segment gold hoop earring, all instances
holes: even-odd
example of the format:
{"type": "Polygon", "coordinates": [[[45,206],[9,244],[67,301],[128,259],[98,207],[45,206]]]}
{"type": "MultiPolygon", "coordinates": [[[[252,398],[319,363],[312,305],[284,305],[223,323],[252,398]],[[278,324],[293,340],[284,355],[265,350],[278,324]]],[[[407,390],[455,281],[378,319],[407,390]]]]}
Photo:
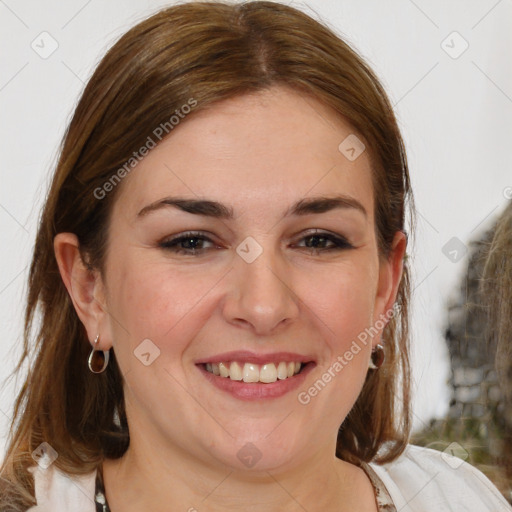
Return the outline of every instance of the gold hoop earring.
{"type": "Polygon", "coordinates": [[[104,372],[108,364],[110,352],[106,351],[99,350],[96,348],[99,338],[99,333],[95,339],[93,348],[88,358],[88,366],[91,372],[97,374],[104,372]]]}
{"type": "Polygon", "coordinates": [[[384,347],[380,344],[378,344],[372,351],[371,355],[371,359],[369,365],[369,369],[375,370],[379,369],[382,365],[384,361],[385,357],[384,347]]]}

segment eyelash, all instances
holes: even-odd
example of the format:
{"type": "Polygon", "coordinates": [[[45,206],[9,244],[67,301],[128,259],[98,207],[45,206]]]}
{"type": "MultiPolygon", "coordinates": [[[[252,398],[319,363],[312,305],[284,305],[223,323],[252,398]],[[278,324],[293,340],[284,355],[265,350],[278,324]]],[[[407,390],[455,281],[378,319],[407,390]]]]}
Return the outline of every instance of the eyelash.
{"type": "MultiPolygon", "coordinates": [[[[214,243],[212,240],[200,232],[194,232],[187,232],[174,238],[160,242],[159,246],[166,250],[181,254],[193,256],[199,255],[210,249],[198,248],[182,248],[177,246],[192,239],[196,239],[214,243]]],[[[310,253],[317,254],[321,252],[346,250],[355,248],[345,238],[326,232],[315,232],[305,235],[300,239],[303,240],[314,237],[324,239],[335,245],[318,249],[319,248],[311,247],[312,248],[304,247],[302,249],[308,249],[310,253]]]]}

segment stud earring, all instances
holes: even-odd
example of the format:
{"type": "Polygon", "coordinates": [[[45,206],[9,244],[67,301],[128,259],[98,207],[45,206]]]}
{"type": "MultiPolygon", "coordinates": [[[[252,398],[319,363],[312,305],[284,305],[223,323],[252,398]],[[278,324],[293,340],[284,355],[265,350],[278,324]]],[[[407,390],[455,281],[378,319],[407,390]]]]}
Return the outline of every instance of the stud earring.
{"type": "Polygon", "coordinates": [[[99,333],[94,340],[94,345],[90,354],[88,358],[88,366],[91,372],[97,374],[104,372],[108,364],[110,352],[106,351],[98,350],[96,347],[99,340],[99,333]]]}
{"type": "Polygon", "coordinates": [[[381,367],[384,361],[385,357],[384,347],[380,344],[378,344],[372,351],[371,356],[371,360],[369,364],[369,369],[377,370],[381,367]]]}

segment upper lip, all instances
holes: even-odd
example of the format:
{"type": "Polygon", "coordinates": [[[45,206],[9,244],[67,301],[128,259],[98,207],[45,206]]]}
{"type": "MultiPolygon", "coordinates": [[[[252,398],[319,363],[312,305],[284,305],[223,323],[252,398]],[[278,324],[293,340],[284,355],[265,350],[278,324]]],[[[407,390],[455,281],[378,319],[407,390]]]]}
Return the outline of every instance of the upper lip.
{"type": "Polygon", "coordinates": [[[260,353],[260,354],[249,351],[233,351],[215,355],[207,358],[197,360],[195,364],[217,363],[234,361],[251,363],[260,365],[268,363],[291,362],[295,362],[306,363],[312,361],[312,357],[291,352],[260,353]]]}

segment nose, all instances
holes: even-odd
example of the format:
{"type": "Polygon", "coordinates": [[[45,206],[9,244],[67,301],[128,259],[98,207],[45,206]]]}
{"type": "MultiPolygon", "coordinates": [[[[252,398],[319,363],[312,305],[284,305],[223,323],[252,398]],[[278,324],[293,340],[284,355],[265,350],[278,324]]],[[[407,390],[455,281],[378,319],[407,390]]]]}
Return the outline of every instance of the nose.
{"type": "Polygon", "coordinates": [[[292,273],[286,268],[286,264],[270,249],[264,251],[254,262],[248,263],[236,255],[233,270],[228,274],[229,286],[223,305],[223,315],[228,322],[237,326],[252,330],[254,334],[261,335],[271,334],[279,328],[292,322],[299,316],[299,300],[293,289],[292,273]]]}

